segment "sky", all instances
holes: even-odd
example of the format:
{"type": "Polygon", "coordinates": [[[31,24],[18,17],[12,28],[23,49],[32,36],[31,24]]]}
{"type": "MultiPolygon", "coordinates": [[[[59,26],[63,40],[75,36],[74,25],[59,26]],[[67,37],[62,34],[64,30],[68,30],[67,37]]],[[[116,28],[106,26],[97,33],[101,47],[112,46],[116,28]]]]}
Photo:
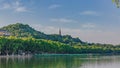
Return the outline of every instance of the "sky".
{"type": "Polygon", "coordinates": [[[19,23],[28,24],[35,29],[39,31],[43,32],[47,34],[58,34],[60,28],[62,32],[62,35],[66,35],[66,34],[70,35],[74,37],[79,37],[82,41],[89,42],[99,43],[116,44],[120,44],[120,22],[120,8],[116,8],[116,6],[113,2],[112,4],[112,0],[0,0],[0,27],[2,27],[10,24],[19,23]]]}

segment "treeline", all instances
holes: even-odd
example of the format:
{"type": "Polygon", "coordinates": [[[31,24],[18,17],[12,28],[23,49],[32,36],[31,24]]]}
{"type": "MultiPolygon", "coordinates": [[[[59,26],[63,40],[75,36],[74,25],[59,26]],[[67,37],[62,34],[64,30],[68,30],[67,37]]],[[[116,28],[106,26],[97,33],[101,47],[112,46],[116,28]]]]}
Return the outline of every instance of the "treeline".
{"type": "Polygon", "coordinates": [[[55,54],[59,53],[61,54],[70,53],[77,53],[73,50],[75,50],[75,48],[66,44],[64,44],[62,43],[49,40],[40,39],[28,38],[19,38],[12,36],[8,37],[0,37],[0,49],[1,55],[7,55],[18,54],[22,55],[23,54],[36,54],[51,53],[57,53],[55,54]]]}
{"type": "Polygon", "coordinates": [[[10,32],[11,36],[22,37],[32,37],[38,39],[43,39],[55,41],[58,41],[62,43],[68,44],[72,45],[70,44],[79,44],[77,43],[81,44],[85,43],[78,38],[74,38],[69,35],[63,35],[55,34],[51,34],[47,35],[49,34],[45,34],[42,32],[38,31],[31,27],[27,24],[15,23],[17,24],[11,24],[7,26],[5,26],[1,28],[0,29],[0,30],[4,30],[10,32]]]}
{"type": "Polygon", "coordinates": [[[13,55],[11,54],[15,55],[14,54],[18,55],[19,53],[19,55],[34,54],[46,54],[44,53],[51,54],[90,54],[88,53],[97,54],[119,54],[120,52],[120,46],[116,46],[104,44],[105,45],[101,44],[96,44],[80,45],[69,45],[62,43],[54,41],[41,39],[27,38],[19,38],[12,36],[8,37],[0,37],[0,54],[3,55],[13,55]]]}

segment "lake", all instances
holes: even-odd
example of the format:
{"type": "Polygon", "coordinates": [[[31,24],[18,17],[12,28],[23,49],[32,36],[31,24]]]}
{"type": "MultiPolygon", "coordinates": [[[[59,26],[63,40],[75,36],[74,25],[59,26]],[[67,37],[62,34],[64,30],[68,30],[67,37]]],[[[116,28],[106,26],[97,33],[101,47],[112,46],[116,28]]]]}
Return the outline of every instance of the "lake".
{"type": "Polygon", "coordinates": [[[38,56],[28,57],[5,57],[0,58],[0,68],[116,68],[120,67],[120,56],[101,56],[97,55],[99,56],[87,55],[36,55],[38,56]]]}

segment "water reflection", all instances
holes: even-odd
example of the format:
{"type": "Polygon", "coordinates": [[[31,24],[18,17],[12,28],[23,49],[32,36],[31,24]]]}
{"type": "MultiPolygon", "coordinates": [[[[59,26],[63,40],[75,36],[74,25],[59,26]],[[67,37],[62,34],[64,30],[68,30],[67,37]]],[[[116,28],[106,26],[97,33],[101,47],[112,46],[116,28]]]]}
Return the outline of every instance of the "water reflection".
{"type": "Polygon", "coordinates": [[[84,55],[86,56],[78,55],[58,55],[60,56],[56,55],[58,56],[52,55],[40,55],[42,56],[26,57],[17,57],[9,58],[11,57],[5,58],[0,58],[0,68],[116,68],[120,67],[120,56],[90,56],[84,55]]]}
{"type": "Polygon", "coordinates": [[[92,60],[91,60],[83,64],[80,68],[119,68],[120,66],[120,56],[103,56],[99,58],[95,60],[96,59],[92,60]]]}

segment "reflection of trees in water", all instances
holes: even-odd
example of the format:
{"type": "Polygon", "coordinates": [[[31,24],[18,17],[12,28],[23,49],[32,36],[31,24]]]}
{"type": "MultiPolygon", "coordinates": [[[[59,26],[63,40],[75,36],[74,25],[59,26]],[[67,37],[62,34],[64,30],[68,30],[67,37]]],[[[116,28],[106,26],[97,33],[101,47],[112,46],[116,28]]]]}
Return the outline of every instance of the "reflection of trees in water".
{"type": "Polygon", "coordinates": [[[79,68],[83,65],[88,64],[96,64],[94,63],[100,64],[104,64],[102,63],[106,64],[110,63],[114,61],[119,62],[120,60],[119,58],[120,58],[120,57],[105,57],[106,58],[102,57],[97,58],[99,57],[87,57],[83,58],[83,56],[81,59],[81,56],[38,56],[40,57],[35,56],[37,57],[27,58],[28,57],[24,58],[26,57],[14,58],[0,58],[0,68],[79,68]]]}
{"type": "Polygon", "coordinates": [[[0,58],[0,68],[77,68],[81,66],[81,64],[85,61],[83,60],[77,60],[77,57],[67,56],[56,56],[58,57],[54,56],[38,56],[40,57],[26,58],[0,58]]]}
{"type": "Polygon", "coordinates": [[[84,61],[75,61],[75,57],[63,56],[56,56],[58,57],[54,56],[46,56],[48,57],[44,56],[40,56],[37,58],[32,58],[37,61],[33,64],[38,66],[35,67],[38,68],[77,68],[81,66],[81,63],[84,61]]]}
{"type": "Polygon", "coordinates": [[[26,67],[24,67],[24,65],[26,65],[26,62],[29,62],[30,59],[30,57],[2,57],[2,58],[0,58],[0,68],[26,68],[26,67]],[[23,67],[22,67],[23,66],[23,67]]]}

